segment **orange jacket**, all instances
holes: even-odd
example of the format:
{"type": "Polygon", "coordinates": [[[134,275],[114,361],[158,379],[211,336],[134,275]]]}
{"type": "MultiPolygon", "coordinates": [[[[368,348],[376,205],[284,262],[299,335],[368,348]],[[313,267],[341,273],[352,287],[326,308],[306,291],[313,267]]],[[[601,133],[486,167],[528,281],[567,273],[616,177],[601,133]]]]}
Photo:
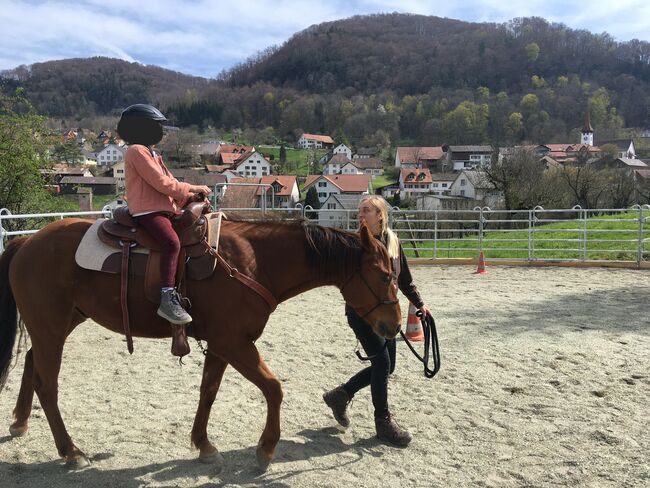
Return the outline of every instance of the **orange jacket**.
{"type": "Polygon", "coordinates": [[[125,177],[126,197],[130,214],[135,214],[147,212],[162,211],[173,213],[179,213],[179,207],[191,196],[190,189],[190,184],[178,181],[167,168],[163,162],[162,157],[158,155],[154,157],[146,146],[135,144],[129,147],[125,155],[125,177]]]}

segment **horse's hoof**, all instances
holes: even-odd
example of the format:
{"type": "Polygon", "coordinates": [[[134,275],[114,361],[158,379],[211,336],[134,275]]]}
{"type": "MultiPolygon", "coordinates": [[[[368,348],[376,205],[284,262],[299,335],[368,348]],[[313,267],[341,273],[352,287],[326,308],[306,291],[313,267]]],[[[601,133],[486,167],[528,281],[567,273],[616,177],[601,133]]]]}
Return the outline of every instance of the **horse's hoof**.
{"type": "Polygon", "coordinates": [[[86,456],[82,454],[66,460],[65,467],[67,470],[76,471],[83,469],[91,465],[90,460],[86,456]]]}
{"type": "Polygon", "coordinates": [[[269,466],[272,459],[272,456],[267,453],[259,446],[256,451],[256,455],[258,466],[262,472],[266,472],[269,466]]]}
{"type": "Polygon", "coordinates": [[[206,453],[200,453],[199,458],[200,462],[207,464],[213,464],[219,473],[222,469],[224,464],[224,458],[216,449],[212,452],[206,453]]]}
{"type": "Polygon", "coordinates": [[[13,437],[21,437],[25,435],[28,429],[28,425],[20,425],[12,424],[9,428],[10,435],[13,437]]]}

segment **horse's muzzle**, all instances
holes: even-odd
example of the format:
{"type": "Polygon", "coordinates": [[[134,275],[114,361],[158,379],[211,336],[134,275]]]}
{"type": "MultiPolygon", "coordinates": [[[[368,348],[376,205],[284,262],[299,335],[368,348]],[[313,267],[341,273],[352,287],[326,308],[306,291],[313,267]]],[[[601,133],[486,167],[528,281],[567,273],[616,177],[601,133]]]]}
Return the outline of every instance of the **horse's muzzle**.
{"type": "Polygon", "coordinates": [[[390,325],[384,321],[380,321],[378,324],[379,331],[381,336],[388,339],[391,339],[397,336],[401,328],[401,324],[394,325],[390,325]]]}

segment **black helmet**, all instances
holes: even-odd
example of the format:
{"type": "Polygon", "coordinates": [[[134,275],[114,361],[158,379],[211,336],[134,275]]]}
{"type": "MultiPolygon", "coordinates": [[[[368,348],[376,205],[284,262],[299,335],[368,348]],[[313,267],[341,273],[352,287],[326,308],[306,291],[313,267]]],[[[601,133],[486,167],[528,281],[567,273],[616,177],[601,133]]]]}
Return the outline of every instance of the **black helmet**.
{"type": "Polygon", "coordinates": [[[135,104],[126,108],[122,113],[117,126],[117,131],[121,138],[130,144],[140,144],[148,146],[156,144],[162,140],[163,135],[162,122],[167,120],[165,116],[156,108],[151,105],[145,104],[135,104]]]}
{"type": "Polygon", "coordinates": [[[151,105],[147,104],[135,104],[128,107],[123,111],[121,115],[121,119],[134,117],[147,119],[159,121],[167,121],[166,117],[155,107],[151,105]]]}

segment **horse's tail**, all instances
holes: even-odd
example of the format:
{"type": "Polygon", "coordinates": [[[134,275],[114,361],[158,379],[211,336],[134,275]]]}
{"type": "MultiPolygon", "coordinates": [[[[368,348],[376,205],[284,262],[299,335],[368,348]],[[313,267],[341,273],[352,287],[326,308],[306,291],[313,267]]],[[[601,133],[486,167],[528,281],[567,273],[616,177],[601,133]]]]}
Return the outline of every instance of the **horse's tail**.
{"type": "Polygon", "coordinates": [[[19,322],[16,304],[14,298],[9,281],[9,269],[12,258],[20,248],[28,237],[23,237],[14,239],[10,241],[6,249],[0,256],[0,391],[3,389],[9,372],[13,349],[19,322]]]}

